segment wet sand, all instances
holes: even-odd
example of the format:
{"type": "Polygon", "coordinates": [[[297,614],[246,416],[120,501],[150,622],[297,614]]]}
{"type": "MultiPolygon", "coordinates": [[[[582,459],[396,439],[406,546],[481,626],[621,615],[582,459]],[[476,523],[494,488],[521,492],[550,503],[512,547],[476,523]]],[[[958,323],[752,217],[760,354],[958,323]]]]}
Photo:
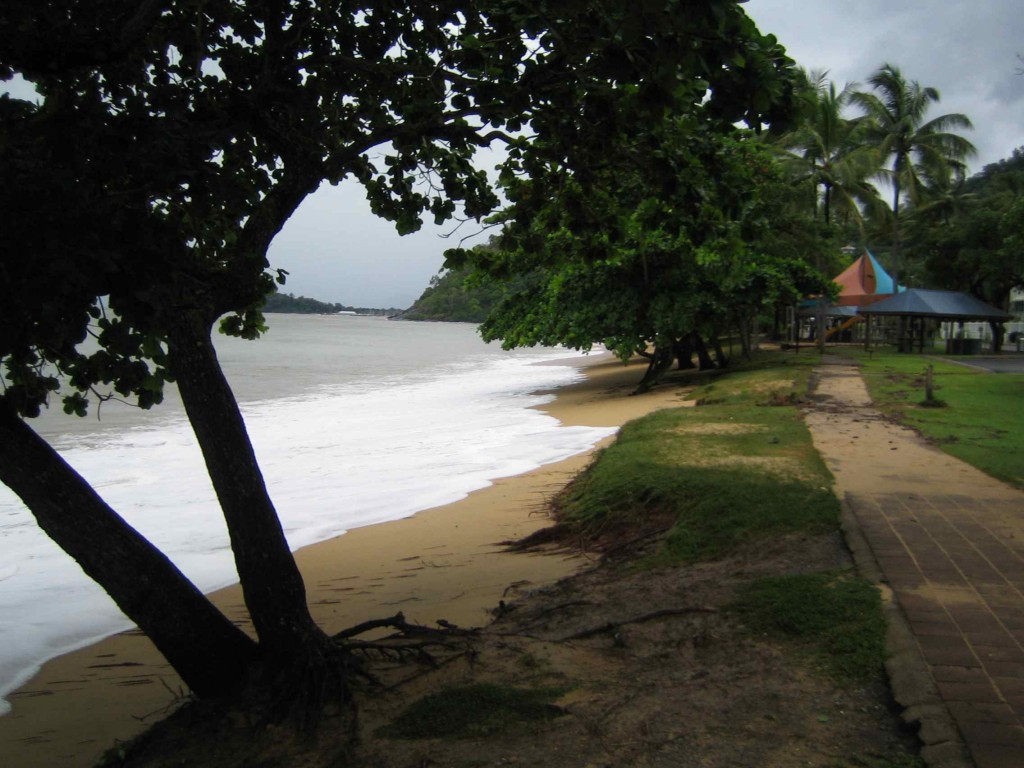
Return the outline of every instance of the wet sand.
{"type": "MultiPolygon", "coordinates": [[[[403,611],[408,619],[429,625],[441,618],[465,627],[485,624],[498,601],[573,573],[585,562],[577,556],[504,553],[498,542],[524,536],[548,524],[545,502],[590,461],[590,452],[513,477],[502,479],[456,503],[421,512],[411,518],[358,529],[298,551],[296,557],[306,582],[308,599],[315,619],[329,632],[403,611]]],[[[106,749],[144,730],[175,705],[183,685],[145,637],[137,632],[126,632],[48,662],[34,678],[11,695],[12,713],[0,718],[0,765],[16,768],[90,767],[106,749]]],[[[686,391],[669,385],[642,396],[628,397],[643,372],[642,362],[627,366],[608,358],[591,358],[586,365],[587,380],[555,391],[557,400],[541,408],[567,425],[616,426],[657,409],[682,404],[686,391]]],[[[247,624],[238,585],[213,593],[210,598],[234,620],[247,624]]]]}

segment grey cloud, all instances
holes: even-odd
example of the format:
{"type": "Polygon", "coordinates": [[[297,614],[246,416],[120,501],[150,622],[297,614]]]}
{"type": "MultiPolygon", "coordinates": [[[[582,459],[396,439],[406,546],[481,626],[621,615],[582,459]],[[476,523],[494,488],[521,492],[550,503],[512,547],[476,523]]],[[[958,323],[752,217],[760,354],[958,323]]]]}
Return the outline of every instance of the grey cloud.
{"type": "Polygon", "coordinates": [[[976,126],[969,136],[980,152],[971,163],[972,172],[1009,155],[1024,143],[1024,77],[1015,73],[1021,65],[1016,55],[1024,52],[1024,18],[1018,0],[991,0],[970,3],[863,0],[857,3],[822,0],[816,3],[797,3],[790,0],[750,0],[745,7],[762,31],[774,33],[796,61],[809,69],[828,69],[833,80],[840,84],[850,81],[864,82],[876,68],[887,62],[898,66],[907,78],[938,89],[942,97],[933,114],[964,112],[976,126]]]}

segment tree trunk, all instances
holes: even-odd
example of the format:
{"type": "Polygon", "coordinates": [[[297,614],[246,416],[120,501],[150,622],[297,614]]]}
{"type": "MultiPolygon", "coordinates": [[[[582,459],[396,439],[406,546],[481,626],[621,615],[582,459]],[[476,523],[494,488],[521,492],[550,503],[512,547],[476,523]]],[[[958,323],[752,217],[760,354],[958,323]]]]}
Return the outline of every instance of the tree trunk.
{"type": "Polygon", "coordinates": [[[691,370],[696,367],[692,361],[693,347],[690,337],[687,336],[674,342],[673,347],[673,351],[678,363],[678,370],[691,370]]]}
{"type": "Polygon", "coordinates": [[[717,363],[717,367],[723,369],[728,367],[729,363],[729,359],[721,345],[721,342],[717,333],[712,333],[711,337],[711,341],[715,354],[715,358],[717,363]]]}
{"type": "Polygon", "coordinates": [[[644,375],[633,394],[643,394],[651,389],[671,366],[674,358],[674,347],[670,345],[660,345],[655,347],[654,354],[651,358],[647,369],[644,375]]]}
{"type": "Polygon", "coordinates": [[[741,353],[745,360],[750,360],[752,356],[752,341],[753,335],[752,326],[752,322],[747,319],[741,317],[738,323],[737,327],[741,348],[741,353]]]}
{"type": "Polygon", "coordinates": [[[899,279],[905,279],[903,272],[899,210],[901,191],[899,177],[902,167],[898,157],[895,164],[893,199],[893,269],[894,293],[899,294],[899,279]]]}
{"type": "Polygon", "coordinates": [[[309,615],[303,580],[292,555],[264,481],[236,401],[221,368],[210,336],[212,324],[183,312],[168,335],[171,366],[187,414],[198,441],[226,521],[243,594],[263,651],[277,666],[304,655],[308,650],[330,642],[309,615]]]}
{"type": "Polygon", "coordinates": [[[157,549],[129,525],[97,495],[93,488],[20,418],[0,406],[0,479],[22,499],[44,532],[66,552],[109,594],[121,610],[146,634],[191,689],[200,697],[218,697],[240,689],[250,666],[256,657],[256,644],[219,612],[193,584],[157,549]]]}
{"type": "Polygon", "coordinates": [[[713,370],[715,366],[704,342],[698,333],[694,332],[690,336],[695,351],[698,357],[700,371],[713,370]]]}

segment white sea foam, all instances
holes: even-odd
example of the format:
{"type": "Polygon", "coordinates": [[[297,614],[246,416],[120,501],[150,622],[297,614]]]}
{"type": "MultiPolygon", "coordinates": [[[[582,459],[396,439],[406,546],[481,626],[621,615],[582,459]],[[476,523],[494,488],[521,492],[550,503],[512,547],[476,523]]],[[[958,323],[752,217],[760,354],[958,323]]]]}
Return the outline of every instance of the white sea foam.
{"type": "MultiPolygon", "coordinates": [[[[357,527],[405,517],[422,510],[455,501],[498,478],[524,472],[585,450],[615,430],[564,426],[533,407],[549,399],[533,393],[569,383],[581,375],[574,367],[531,364],[568,355],[547,349],[511,357],[459,337],[461,350],[442,365],[426,365],[408,358],[402,371],[379,370],[362,376],[286,369],[258,376],[294,375],[301,387],[250,385],[251,364],[225,363],[237,391],[280,393],[268,399],[250,398],[242,404],[251,437],[292,549],[298,548],[357,527]]],[[[225,527],[192,433],[185,419],[172,407],[166,416],[103,430],[56,432],[47,435],[61,453],[127,521],[159,547],[205,592],[236,581],[225,527]]],[[[37,528],[30,514],[6,488],[0,485],[0,696],[25,682],[43,661],[130,626],[103,591],[80,572],[79,567],[37,528]]],[[[444,337],[467,332],[448,329],[400,331],[382,325],[378,333],[444,337]]],[[[297,334],[305,321],[291,320],[297,334]]]]}

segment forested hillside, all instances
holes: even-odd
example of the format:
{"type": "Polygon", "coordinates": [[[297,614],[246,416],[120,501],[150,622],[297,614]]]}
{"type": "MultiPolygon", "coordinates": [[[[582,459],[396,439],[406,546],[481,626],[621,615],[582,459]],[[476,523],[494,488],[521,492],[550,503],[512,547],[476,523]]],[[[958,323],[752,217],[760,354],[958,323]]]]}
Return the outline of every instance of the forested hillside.
{"type": "Polygon", "coordinates": [[[448,270],[431,278],[430,284],[412,306],[401,315],[402,319],[478,323],[483,322],[491,308],[502,295],[502,288],[494,282],[477,280],[466,281],[471,270],[467,268],[448,270]]]}

